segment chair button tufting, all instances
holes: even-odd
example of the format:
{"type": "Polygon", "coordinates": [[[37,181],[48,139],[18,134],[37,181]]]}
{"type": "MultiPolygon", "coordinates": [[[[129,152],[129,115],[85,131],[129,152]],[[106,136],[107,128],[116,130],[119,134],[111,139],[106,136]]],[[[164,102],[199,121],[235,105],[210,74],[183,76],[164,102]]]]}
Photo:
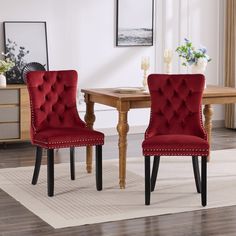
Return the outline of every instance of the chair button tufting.
{"type": "Polygon", "coordinates": [[[191,111],[190,110],[188,115],[190,116],[193,116],[195,114],[191,111]]]}
{"type": "Polygon", "coordinates": [[[63,121],[63,117],[61,116],[59,116],[59,119],[62,123],[63,121]]]}
{"type": "Polygon", "coordinates": [[[171,101],[168,99],[167,98],[167,102],[166,102],[169,107],[171,105],[171,101]]]}
{"type": "Polygon", "coordinates": [[[177,119],[179,116],[179,115],[177,111],[174,111],[174,115],[177,119]]]}

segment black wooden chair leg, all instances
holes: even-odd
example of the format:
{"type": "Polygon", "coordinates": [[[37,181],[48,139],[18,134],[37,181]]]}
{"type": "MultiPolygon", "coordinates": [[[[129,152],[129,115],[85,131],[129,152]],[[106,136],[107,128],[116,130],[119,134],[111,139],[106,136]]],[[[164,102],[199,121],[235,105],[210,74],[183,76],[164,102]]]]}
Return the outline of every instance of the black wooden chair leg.
{"type": "Polygon", "coordinates": [[[75,180],[75,149],[74,147],[70,147],[70,166],[71,180],[75,180]]]}
{"type": "Polygon", "coordinates": [[[206,156],[202,156],[201,161],[201,191],[202,189],[201,194],[201,196],[202,206],[206,206],[207,204],[207,158],[206,156]]]}
{"type": "Polygon", "coordinates": [[[96,148],[96,187],[98,191],[101,191],[103,186],[102,181],[103,183],[102,178],[102,145],[97,145],[96,148]]]}
{"type": "Polygon", "coordinates": [[[157,177],[159,166],[160,160],[160,156],[154,156],[153,166],[152,170],[151,181],[151,192],[154,191],[157,177]]]}
{"type": "Polygon", "coordinates": [[[150,205],[150,201],[151,189],[150,174],[150,156],[146,156],[144,157],[145,161],[145,205],[150,205]]]}
{"type": "Polygon", "coordinates": [[[51,197],[54,195],[54,149],[48,149],[47,152],[47,174],[48,190],[48,196],[51,197]]]}
{"type": "Polygon", "coordinates": [[[32,185],[36,185],[37,183],[40,170],[41,163],[42,157],[42,148],[37,146],[36,149],[36,156],[35,165],[32,181],[32,185]]]}
{"type": "Polygon", "coordinates": [[[192,162],[194,175],[196,187],[198,193],[201,193],[201,183],[200,178],[199,167],[198,160],[198,156],[192,156],[192,162]]]}

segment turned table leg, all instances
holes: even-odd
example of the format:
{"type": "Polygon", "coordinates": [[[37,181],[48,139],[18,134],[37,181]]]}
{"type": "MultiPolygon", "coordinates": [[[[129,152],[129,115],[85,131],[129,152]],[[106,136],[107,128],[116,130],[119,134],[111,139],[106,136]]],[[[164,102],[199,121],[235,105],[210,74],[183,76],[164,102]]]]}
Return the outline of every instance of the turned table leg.
{"type": "MultiPolygon", "coordinates": [[[[85,116],[84,118],[86,123],[88,127],[92,129],[95,121],[94,108],[94,103],[90,101],[89,100],[89,95],[87,94],[85,94],[86,112],[85,116]]],[[[93,151],[92,146],[87,146],[86,149],[86,165],[87,173],[91,173],[92,171],[92,159],[93,151]]]]}
{"type": "MultiPolygon", "coordinates": [[[[203,112],[205,119],[204,125],[205,127],[206,132],[207,132],[209,144],[211,147],[211,137],[212,125],[212,121],[213,109],[211,105],[210,104],[206,104],[204,107],[203,112]]],[[[209,162],[210,160],[210,153],[207,159],[209,162]]]]}
{"type": "Polygon", "coordinates": [[[125,183],[126,175],[126,161],[127,143],[127,135],[129,128],[129,126],[127,120],[127,111],[119,111],[119,119],[117,127],[117,130],[119,134],[119,140],[118,144],[119,150],[119,180],[120,188],[123,189],[125,188],[126,181],[125,183]]]}

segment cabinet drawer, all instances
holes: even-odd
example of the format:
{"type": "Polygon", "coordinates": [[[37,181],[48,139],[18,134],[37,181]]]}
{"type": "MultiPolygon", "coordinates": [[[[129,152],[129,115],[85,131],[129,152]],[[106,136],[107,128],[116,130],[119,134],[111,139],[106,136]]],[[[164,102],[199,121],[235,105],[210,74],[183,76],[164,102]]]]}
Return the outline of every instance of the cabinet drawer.
{"type": "Polygon", "coordinates": [[[19,127],[19,123],[0,123],[0,140],[3,139],[12,139],[16,138],[14,139],[20,138],[19,127]]]}
{"type": "Polygon", "coordinates": [[[1,88],[0,93],[0,104],[19,104],[19,90],[17,89],[6,89],[2,90],[1,88]]]}
{"type": "Polygon", "coordinates": [[[0,107],[0,122],[18,122],[19,120],[19,107],[15,106],[17,107],[0,107]]]}

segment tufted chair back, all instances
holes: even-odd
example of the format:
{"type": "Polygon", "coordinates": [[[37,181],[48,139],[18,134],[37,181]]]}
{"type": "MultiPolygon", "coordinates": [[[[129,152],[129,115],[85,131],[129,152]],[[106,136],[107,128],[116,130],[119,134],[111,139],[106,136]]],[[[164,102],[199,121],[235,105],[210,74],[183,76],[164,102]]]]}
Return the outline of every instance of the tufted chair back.
{"type": "Polygon", "coordinates": [[[179,134],[192,135],[207,139],[205,132],[202,125],[201,102],[205,79],[203,75],[197,74],[180,74],[176,75],[158,74],[153,74],[148,76],[148,82],[151,98],[151,113],[149,126],[145,134],[145,138],[147,138],[158,135],[175,134],[179,134]]]}
{"type": "Polygon", "coordinates": [[[76,106],[77,76],[77,71],[35,71],[27,73],[27,84],[30,96],[31,110],[32,119],[31,120],[32,131],[36,132],[50,128],[80,127],[85,127],[85,124],[79,117],[76,106]]]}

